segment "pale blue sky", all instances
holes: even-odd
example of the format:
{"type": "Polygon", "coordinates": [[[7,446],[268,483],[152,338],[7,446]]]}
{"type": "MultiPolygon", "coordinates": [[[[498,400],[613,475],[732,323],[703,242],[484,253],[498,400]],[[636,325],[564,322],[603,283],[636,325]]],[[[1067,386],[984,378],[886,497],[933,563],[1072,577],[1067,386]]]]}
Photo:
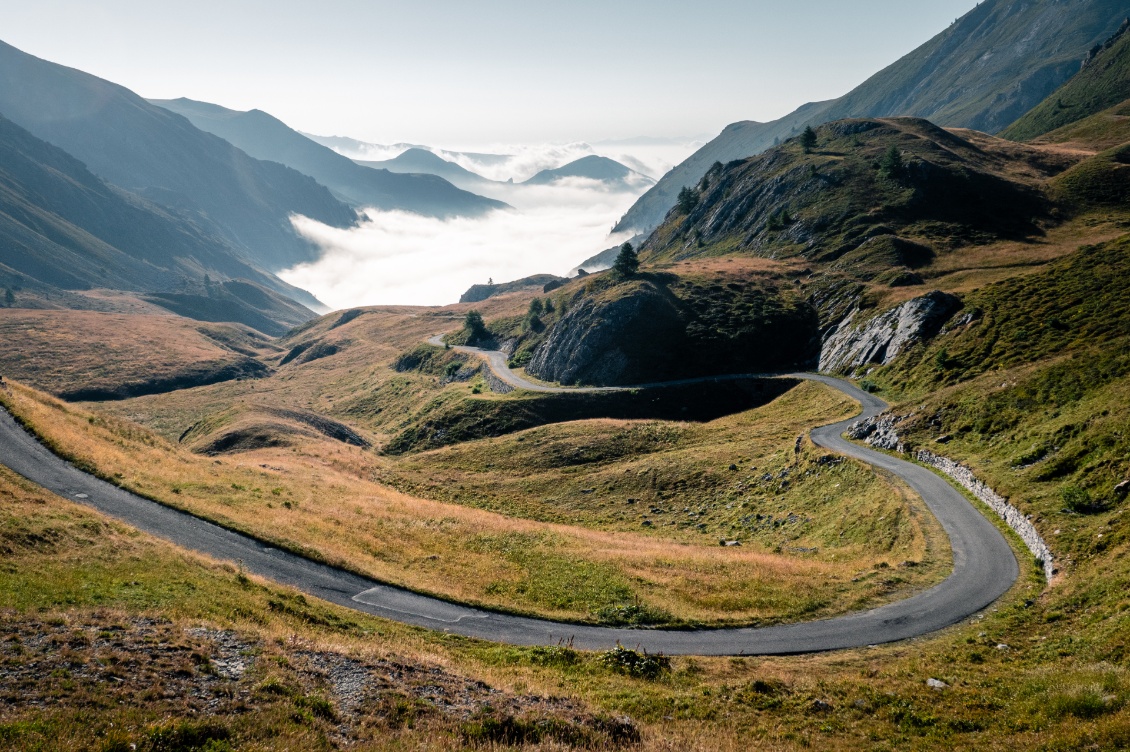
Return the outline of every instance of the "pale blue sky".
{"type": "Polygon", "coordinates": [[[351,136],[380,143],[410,141],[449,146],[709,134],[738,119],[775,119],[805,102],[838,96],[939,32],[976,4],[975,0],[685,0],[681,2],[551,2],[508,0],[397,2],[365,0],[196,0],[176,3],[147,0],[0,0],[1,39],[33,54],[113,80],[151,98],[186,96],[240,109],[259,107],[308,132],[351,136]]]}

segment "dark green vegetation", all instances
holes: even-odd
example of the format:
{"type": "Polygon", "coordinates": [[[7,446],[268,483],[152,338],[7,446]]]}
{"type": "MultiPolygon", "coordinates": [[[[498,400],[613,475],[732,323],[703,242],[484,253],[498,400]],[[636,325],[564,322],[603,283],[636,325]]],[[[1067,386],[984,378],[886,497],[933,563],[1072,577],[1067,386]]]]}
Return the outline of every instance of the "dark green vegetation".
{"type": "Polygon", "coordinates": [[[1054,180],[1052,184],[1069,206],[1083,208],[1109,207],[1115,209],[1124,209],[1130,202],[1130,141],[1098,154],[1082,162],[1054,180]]]}
{"type": "Polygon", "coordinates": [[[1073,123],[1130,100],[1130,32],[1130,24],[1124,24],[1115,35],[1093,50],[1082,70],[1042,102],[1002,132],[1002,137],[1018,141],[1032,140],[1064,126],[1073,123]]]}
{"type": "Polygon", "coordinates": [[[625,243],[620,249],[612,268],[616,272],[623,277],[632,277],[639,271],[639,260],[636,252],[630,243],[625,243]]]}
{"type": "Polygon", "coordinates": [[[627,274],[613,272],[578,280],[552,293],[543,313],[490,322],[495,338],[511,347],[513,365],[524,365],[534,377],[567,384],[630,385],[701,376],[764,372],[791,367],[814,357],[818,343],[815,313],[780,276],[764,276],[652,273],[627,274]]]}
{"type": "Polygon", "coordinates": [[[432,174],[406,174],[363,166],[302,135],[267,113],[257,110],[238,112],[215,105],[181,98],[174,100],[151,100],[154,104],[183,116],[199,129],[217,135],[257,159],[278,162],[312,177],[354,206],[404,210],[436,217],[475,215],[507,207],[504,203],[481,197],[455,187],[442,178],[432,174]]]}
{"type": "Polygon", "coordinates": [[[619,231],[650,231],[662,222],[682,187],[696,185],[715,163],[748,158],[801,133],[806,124],[814,126],[838,119],[910,115],[925,118],[943,126],[972,128],[994,134],[1026,113],[1077,72],[1089,50],[1108,39],[1126,17],[1127,10],[1124,0],[1090,0],[1067,2],[1041,0],[1019,4],[1009,0],[986,0],[938,35],[842,97],[828,101],[807,104],[786,117],[767,123],[744,121],[728,125],[721,134],[667,174],[628,211],[615,228],[619,231]]]}
{"type": "Polygon", "coordinates": [[[250,259],[271,273],[315,257],[314,248],[294,232],[288,217],[298,213],[334,227],[348,227],[356,221],[355,213],[310,177],[277,163],[256,160],[224,140],[195,128],[184,118],[149,103],[127,89],[79,71],[44,61],[0,42],[0,113],[40,138],[67,151],[108,182],[193,218],[198,224],[245,252],[250,259]]]}
{"type": "MultiPolygon", "coordinates": [[[[501,399],[472,398],[452,395],[438,398],[414,416],[412,425],[390,441],[384,449],[391,455],[504,435],[543,425],[593,419],[692,421],[704,422],[766,404],[795,386],[797,382],[785,379],[765,380],[754,379],[690,386],[634,390],[624,393],[526,395],[501,399]]],[[[441,372],[448,378],[455,378],[463,364],[460,360],[453,360],[441,372]]],[[[425,355],[415,368],[435,372],[434,359],[425,355]]],[[[401,363],[416,362],[417,355],[402,358],[401,363]]]]}

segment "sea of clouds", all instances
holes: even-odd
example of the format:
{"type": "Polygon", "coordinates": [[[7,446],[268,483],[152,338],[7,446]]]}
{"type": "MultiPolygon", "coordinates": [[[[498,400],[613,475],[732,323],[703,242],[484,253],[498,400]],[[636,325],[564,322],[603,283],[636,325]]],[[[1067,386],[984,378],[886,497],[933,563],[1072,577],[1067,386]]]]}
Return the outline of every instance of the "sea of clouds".
{"type": "MultiPolygon", "coordinates": [[[[395,304],[438,305],[454,303],[471,284],[508,281],[539,273],[565,275],[587,258],[628,239],[630,234],[611,234],[611,228],[650,184],[640,183],[615,191],[596,181],[572,179],[542,186],[496,185],[486,193],[514,207],[475,218],[436,219],[399,211],[365,210],[362,223],[350,229],[333,228],[299,215],[291,218],[296,230],[323,250],[319,261],[298,266],[279,274],[287,282],[310,291],[332,308],[395,304]]],[[[514,146],[479,151],[434,149],[435,153],[493,180],[524,180],[543,169],[555,168],[596,151],[588,143],[538,146],[514,146]]],[[[601,154],[657,176],[693,151],[695,143],[618,142],[599,149],[601,154]]],[[[392,146],[393,151],[346,154],[355,158],[386,159],[397,155],[392,146]]]]}

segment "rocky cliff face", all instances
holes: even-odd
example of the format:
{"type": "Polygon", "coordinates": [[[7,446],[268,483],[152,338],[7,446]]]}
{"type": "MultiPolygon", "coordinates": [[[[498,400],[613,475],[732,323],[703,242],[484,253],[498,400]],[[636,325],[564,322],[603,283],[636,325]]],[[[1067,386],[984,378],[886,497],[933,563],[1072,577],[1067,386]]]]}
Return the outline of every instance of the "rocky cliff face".
{"type": "Polygon", "coordinates": [[[792,287],[775,278],[750,279],[735,275],[689,279],[670,274],[650,274],[626,281],[611,273],[599,276],[570,295],[559,296],[557,305],[565,314],[550,324],[531,355],[526,370],[536,377],[567,384],[627,385],[701,376],[762,372],[814,365],[819,345],[818,320],[814,309],[792,287]]]}
{"type": "Polygon", "coordinates": [[[854,309],[823,342],[819,364],[822,372],[852,372],[869,365],[887,365],[914,343],[933,337],[962,305],[959,298],[942,292],[934,291],[923,296],[907,301],[896,307],[871,318],[867,318],[859,308],[854,309]]]}
{"type": "Polygon", "coordinates": [[[646,284],[621,297],[605,301],[591,297],[582,299],[566,313],[534,352],[526,371],[539,378],[564,384],[623,384],[654,380],[654,374],[670,372],[674,353],[670,347],[654,347],[657,341],[682,341],[685,324],[676,307],[652,285],[646,284]]]}

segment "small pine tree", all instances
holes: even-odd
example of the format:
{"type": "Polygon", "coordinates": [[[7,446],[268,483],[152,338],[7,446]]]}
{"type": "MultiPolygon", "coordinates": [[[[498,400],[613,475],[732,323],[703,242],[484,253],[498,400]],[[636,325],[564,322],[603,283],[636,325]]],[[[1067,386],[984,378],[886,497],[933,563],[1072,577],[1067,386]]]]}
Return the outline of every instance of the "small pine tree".
{"type": "Polygon", "coordinates": [[[540,316],[544,309],[543,304],[540,298],[535,298],[530,302],[529,309],[529,314],[533,316],[540,316]]]}
{"type": "Polygon", "coordinates": [[[5,288],[4,298],[5,306],[10,308],[14,306],[15,302],[15,296],[11,288],[5,288]]]}
{"type": "Polygon", "coordinates": [[[890,179],[897,179],[902,176],[905,166],[901,151],[896,145],[892,144],[884,155],[880,162],[880,170],[883,175],[890,179]]]}
{"type": "Polygon", "coordinates": [[[633,276],[638,272],[639,266],[638,255],[630,243],[626,242],[621,247],[613,267],[616,272],[625,277],[629,277],[633,276]]]}
{"type": "Polygon", "coordinates": [[[546,298],[544,305],[544,312],[548,314],[554,312],[555,308],[552,299],[546,298]]]}
{"type": "Polygon", "coordinates": [[[700,197],[697,191],[689,187],[684,186],[679,192],[677,198],[677,205],[680,213],[687,214],[697,206],[700,197]]]}
{"type": "Polygon", "coordinates": [[[808,154],[817,146],[817,135],[814,129],[810,126],[806,126],[800,137],[800,142],[803,149],[804,153],[808,154]]]}
{"type": "Polygon", "coordinates": [[[471,310],[466,314],[464,322],[464,328],[468,335],[467,339],[468,343],[473,343],[487,338],[489,334],[481,314],[476,310],[471,310]]]}

